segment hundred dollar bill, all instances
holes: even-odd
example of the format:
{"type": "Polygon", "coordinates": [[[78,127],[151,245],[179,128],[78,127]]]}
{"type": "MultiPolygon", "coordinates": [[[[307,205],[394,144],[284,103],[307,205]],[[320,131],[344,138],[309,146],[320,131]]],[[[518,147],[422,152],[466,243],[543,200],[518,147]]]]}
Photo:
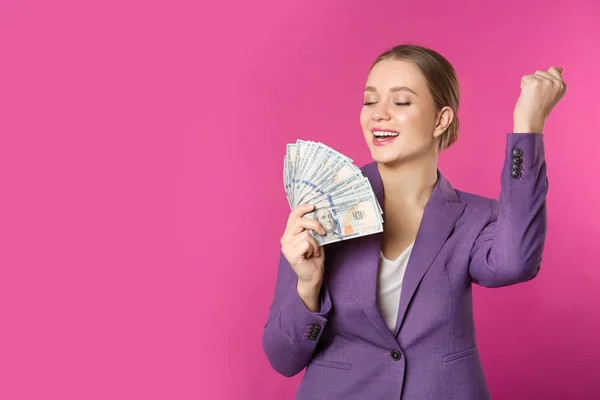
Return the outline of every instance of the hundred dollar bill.
{"type": "Polygon", "coordinates": [[[291,204],[289,192],[290,189],[288,183],[288,172],[289,158],[286,154],[286,156],[284,156],[284,160],[283,179],[286,198],[291,208],[291,204]]]}
{"type": "Polygon", "coordinates": [[[329,190],[323,190],[319,187],[315,188],[313,192],[310,193],[310,196],[305,196],[302,200],[303,203],[319,202],[333,198],[334,198],[340,193],[348,193],[343,190],[349,188],[361,182],[365,178],[359,173],[350,176],[337,183],[329,188],[329,190]]]}
{"type": "Polygon", "coordinates": [[[292,183],[295,163],[296,151],[296,144],[288,144],[286,147],[286,154],[288,157],[288,175],[287,179],[288,191],[289,200],[293,208],[294,201],[293,203],[293,198],[292,183]]]}
{"type": "Polygon", "coordinates": [[[301,198],[306,191],[312,189],[311,183],[314,182],[319,173],[322,169],[327,167],[328,162],[334,154],[327,146],[321,143],[317,143],[317,146],[312,157],[312,159],[309,163],[303,174],[300,184],[299,197],[301,198]]]}
{"type": "Polygon", "coordinates": [[[340,241],[382,232],[383,227],[376,199],[372,193],[348,199],[347,201],[333,206],[318,208],[314,211],[305,215],[306,218],[312,218],[320,222],[327,234],[322,236],[311,230],[309,232],[316,240],[319,245],[323,245],[340,241]]]}
{"type": "Polygon", "coordinates": [[[295,209],[301,204],[314,204],[317,210],[311,215],[321,219],[322,225],[333,226],[324,238],[311,231],[319,243],[324,244],[383,231],[383,213],[368,179],[362,175],[362,171],[354,165],[352,159],[319,142],[297,140],[296,143],[288,144],[286,148],[283,176],[286,197],[291,209],[295,209]]]}
{"type": "Polygon", "coordinates": [[[321,195],[328,192],[333,188],[337,187],[336,185],[350,177],[362,177],[361,173],[356,171],[347,160],[337,158],[331,165],[328,170],[313,182],[310,182],[311,190],[300,195],[298,199],[298,204],[306,202],[306,198],[315,192],[321,195]]]}
{"type": "MultiPolygon", "coordinates": [[[[307,141],[297,140],[296,147],[296,152],[294,161],[292,181],[292,187],[299,181],[301,176],[299,174],[302,163],[304,159],[305,154],[307,145],[307,141]]],[[[296,203],[296,193],[292,189],[292,198],[295,205],[296,203]]]]}
{"type": "Polygon", "coordinates": [[[307,177],[307,171],[311,166],[315,159],[315,154],[319,146],[318,144],[314,142],[308,141],[306,144],[306,148],[305,153],[302,159],[298,174],[299,178],[295,185],[294,189],[296,193],[300,193],[303,177],[307,177]]]}
{"type": "Polygon", "coordinates": [[[342,187],[341,187],[333,193],[326,193],[315,198],[308,199],[307,203],[315,205],[316,208],[330,206],[345,202],[349,199],[364,195],[365,194],[372,193],[372,189],[369,180],[359,175],[356,180],[356,181],[342,187]]]}
{"type": "Polygon", "coordinates": [[[315,184],[325,171],[339,158],[333,150],[324,145],[324,150],[319,158],[315,158],[313,167],[305,179],[302,180],[303,187],[301,189],[299,197],[301,198],[308,192],[312,190],[316,187],[315,184]]]}
{"type": "MultiPolygon", "coordinates": [[[[370,182],[367,178],[363,177],[359,170],[358,176],[353,175],[343,180],[333,187],[332,187],[330,192],[325,193],[325,201],[322,196],[316,199],[319,205],[324,201],[331,206],[334,198],[339,204],[349,198],[360,196],[366,193],[373,193],[370,182]]],[[[377,206],[380,213],[382,216],[383,212],[378,201],[376,201],[377,206]]]]}

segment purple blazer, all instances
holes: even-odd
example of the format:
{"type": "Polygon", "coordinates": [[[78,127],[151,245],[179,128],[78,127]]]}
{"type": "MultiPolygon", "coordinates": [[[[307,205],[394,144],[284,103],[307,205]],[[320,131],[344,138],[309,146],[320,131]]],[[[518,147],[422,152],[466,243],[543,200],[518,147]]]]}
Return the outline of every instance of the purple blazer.
{"type": "MultiPolygon", "coordinates": [[[[490,398],[476,344],[472,305],[472,282],[487,287],[500,287],[530,280],[539,273],[546,233],[546,212],[545,201],[548,185],[542,133],[507,133],[506,160],[502,169],[500,201],[455,190],[438,169],[438,180],[427,203],[403,281],[396,326],[393,332],[388,329],[376,301],[379,252],[383,235],[377,234],[326,245],[325,272],[319,312],[309,312],[296,291],[297,277],[283,255],[280,259],[274,297],[263,333],[263,349],[272,367],[282,375],[291,377],[306,368],[295,399],[373,400],[378,399],[427,400],[470,400],[490,398]]],[[[362,167],[363,173],[370,181],[379,202],[383,206],[383,187],[376,162],[362,167]]]]}

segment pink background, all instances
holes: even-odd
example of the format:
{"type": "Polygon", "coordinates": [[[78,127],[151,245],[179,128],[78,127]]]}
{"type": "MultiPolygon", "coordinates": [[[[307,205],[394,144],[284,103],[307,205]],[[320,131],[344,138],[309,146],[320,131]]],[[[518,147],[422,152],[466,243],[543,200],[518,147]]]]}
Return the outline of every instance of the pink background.
{"type": "Polygon", "coordinates": [[[382,51],[398,43],[415,43],[434,48],[448,58],[457,69],[461,85],[461,136],[456,145],[441,156],[440,167],[456,188],[497,198],[506,135],[512,128],[512,114],[522,75],[560,64],[570,90],[546,123],[545,138],[550,188],[548,199],[549,232],[541,274],[533,282],[502,289],[475,288],[476,335],[493,399],[600,398],[600,249],[599,122],[600,4],[596,1],[463,2],[325,1],[200,2],[196,1],[1,1],[0,6],[0,175],[2,190],[0,260],[0,399],[292,399],[301,375],[287,380],[270,369],[261,347],[262,330],[273,294],[280,239],[289,210],[282,187],[282,166],[285,144],[300,138],[321,141],[353,158],[358,166],[371,161],[358,122],[363,86],[370,63],[382,51]]]}

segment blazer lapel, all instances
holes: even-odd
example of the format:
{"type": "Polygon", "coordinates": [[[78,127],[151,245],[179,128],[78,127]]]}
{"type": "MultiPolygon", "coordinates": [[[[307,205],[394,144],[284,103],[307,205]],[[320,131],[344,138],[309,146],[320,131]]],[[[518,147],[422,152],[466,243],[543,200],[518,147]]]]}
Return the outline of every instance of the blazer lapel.
{"type": "MultiPolygon", "coordinates": [[[[356,279],[358,300],[362,306],[365,313],[370,321],[383,338],[394,348],[397,346],[397,342],[387,325],[379,309],[377,302],[378,266],[379,262],[379,254],[383,236],[382,232],[354,240],[359,246],[355,260],[356,264],[356,279]]],[[[378,170],[377,163],[373,162],[363,167],[362,172],[369,180],[374,193],[383,210],[384,205],[383,198],[383,185],[378,170]]]]}
{"type": "Polygon", "coordinates": [[[393,335],[397,337],[405,318],[408,307],[423,277],[427,271],[451,232],[456,222],[465,208],[465,203],[461,202],[452,186],[438,170],[438,179],[431,196],[426,205],[413,248],[406,269],[402,285],[397,321],[393,335]]]}
{"type": "MultiPolygon", "coordinates": [[[[431,265],[464,209],[465,204],[461,202],[452,186],[438,170],[438,179],[431,196],[426,205],[403,280],[397,320],[394,332],[390,332],[382,316],[377,303],[377,289],[379,254],[382,241],[382,233],[364,237],[359,254],[362,255],[357,277],[360,283],[360,296],[363,300],[364,310],[372,323],[380,334],[385,337],[388,342],[396,344],[396,339],[405,317],[409,305],[423,277],[431,265]]],[[[363,167],[363,174],[368,177],[374,192],[382,208],[384,208],[384,192],[376,161],[363,167]]]]}

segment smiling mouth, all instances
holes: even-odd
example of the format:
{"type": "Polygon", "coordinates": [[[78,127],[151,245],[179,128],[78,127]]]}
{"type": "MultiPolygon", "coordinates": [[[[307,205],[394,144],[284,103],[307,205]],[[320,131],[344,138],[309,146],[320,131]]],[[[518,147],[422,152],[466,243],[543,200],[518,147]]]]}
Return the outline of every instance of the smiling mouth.
{"type": "Polygon", "coordinates": [[[399,133],[394,131],[390,131],[372,130],[373,136],[373,143],[377,145],[383,145],[392,142],[395,138],[399,136],[399,133]]]}
{"type": "Polygon", "coordinates": [[[399,136],[399,133],[394,131],[381,131],[373,130],[372,132],[375,137],[378,138],[384,138],[395,137],[399,136]]]}

